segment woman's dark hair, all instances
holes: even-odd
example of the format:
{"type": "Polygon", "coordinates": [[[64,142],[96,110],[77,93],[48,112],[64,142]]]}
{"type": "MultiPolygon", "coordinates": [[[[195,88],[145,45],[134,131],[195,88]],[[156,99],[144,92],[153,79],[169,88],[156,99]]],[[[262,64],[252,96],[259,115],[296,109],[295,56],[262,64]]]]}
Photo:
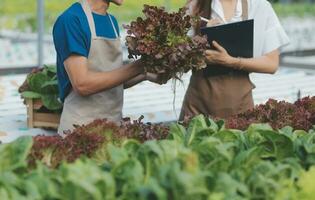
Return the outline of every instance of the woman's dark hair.
{"type": "MultiPolygon", "coordinates": [[[[195,6],[193,7],[191,11],[192,11],[191,15],[198,15],[206,18],[209,19],[211,18],[211,8],[212,0],[195,0],[197,1],[195,6]]],[[[199,33],[200,27],[202,27],[206,26],[206,23],[202,21],[201,20],[200,24],[196,24],[194,27],[196,33],[199,33]]],[[[188,4],[194,0],[188,0],[188,3],[186,4],[190,5],[188,4]]]]}
{"type": "MultiPolygon", "coordinates": [[[[193,14],[195,15],[199,15],[204,17],[210,19],[211,15],[211,8],[212,0],[195,0],[197,1],[196,5],[193,9],[193,14]]],[[[189,0],[188,3],[189,3],[193,0],[189,0]]]]}

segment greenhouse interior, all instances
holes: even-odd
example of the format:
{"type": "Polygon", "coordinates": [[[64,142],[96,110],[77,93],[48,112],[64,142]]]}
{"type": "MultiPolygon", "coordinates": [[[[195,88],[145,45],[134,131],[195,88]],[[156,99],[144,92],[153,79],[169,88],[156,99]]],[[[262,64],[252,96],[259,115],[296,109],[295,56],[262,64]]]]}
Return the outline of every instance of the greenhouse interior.
{"type": "Polygon", "coordinates": [[[0,200],[7,200],[219,200],[315,200],[315,0],[79,0],[32,0],[0,0],[0,200]]]}

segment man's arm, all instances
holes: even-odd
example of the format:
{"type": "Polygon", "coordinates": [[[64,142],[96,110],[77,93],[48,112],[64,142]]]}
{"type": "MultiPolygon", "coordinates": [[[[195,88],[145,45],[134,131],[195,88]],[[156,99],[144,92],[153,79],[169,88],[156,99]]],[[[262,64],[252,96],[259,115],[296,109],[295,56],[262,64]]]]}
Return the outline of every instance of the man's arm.
{"type": "Polygon", "coordinates": [[[124,84],[124,89],[127,89],[134,86],[135,85],[143,81],[149,81],[153,83],[155,83],[161,85],[166,84],[171,77],[167,74],[160,74],[148,73],[148,72],[144,74],[139,74],[139,75],[131,79],[124,84]]]}
{"type": "Polygon", "coordinates": [[[143,72],[142,62],[138,60],[134,62],[123,66],[115,70],[106,72],[98,72],[92,71],[88,69],[88,63],[87,58],[82,56],[76,55],[72,55],[64,61],[64,65],[72,85],[73,89],[79,94],[83,96],[86,96],[94,94],[104,90],[110,89],[122,84],[138,75],[143,72]]]}
{"type": "Polygon", "coordinates": [[[147,80],[146,77],[146,75],[144,74],[140,74],[135,77],[131,79],[124,83],[124,89],[127,89],[132,87],[143,81],[147,80]]]}

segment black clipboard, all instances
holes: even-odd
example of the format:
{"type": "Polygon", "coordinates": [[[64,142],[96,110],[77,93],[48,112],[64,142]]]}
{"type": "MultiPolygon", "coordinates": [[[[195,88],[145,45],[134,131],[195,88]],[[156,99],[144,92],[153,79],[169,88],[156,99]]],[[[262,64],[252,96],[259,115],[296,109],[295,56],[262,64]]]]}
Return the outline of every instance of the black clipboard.
{"type": "Polygon", "coordinates": [[[216,41],[223,47],[224,47],[231,56],[236,57],[251,58],[253,57],[254,35],[254,21],[252,18],[251,20],[247,20],[239,22],[232,23],[215,26],[211,27],[201,28],[201,34],[207,35],[209,43],[212,47],[212,41],[216,41]]]}

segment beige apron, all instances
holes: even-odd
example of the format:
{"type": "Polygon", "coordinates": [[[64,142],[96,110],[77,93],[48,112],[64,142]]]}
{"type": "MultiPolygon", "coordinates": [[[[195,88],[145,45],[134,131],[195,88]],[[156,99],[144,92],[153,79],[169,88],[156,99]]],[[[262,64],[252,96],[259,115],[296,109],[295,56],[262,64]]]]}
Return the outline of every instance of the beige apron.
{"type": "MultiPolygon", "coordinates": [[[[252,90],[254,87],[249,78],[249,73],[243,71],[233,70],[227,67],[221,66],[208,66],[208,69],[198,71],[194,71],[191,77],[189,86],[186,93],[183,104],[180,116],[180,120],[182,120],[186,117],[190,117],[201,114],[224,118],[243,112],[249,109],[253,108],[254,104],[252,94],[252,90]]],[[[248,4],[247,0],[242,0],[242,9],[243,7],[242,19],[244,20],[248,19],[248,4]]]]}
{"type": "MultiPolygon", "coordinates": [[[[106,118],[112,121],[119,121],[122,117],[123,95],[123,84],[114,88],[88,96],[81,96],[72,90],[65,100],[59,128],[58,133],[62,135],[64,131],[73,130],[74,126],[72,125],[80,125],[89,123],[96,119],[101,118],[101,119],[106,118]]],[[[121,44],[117,31],[109,14],[108,15],[116,35],[115,39],[97,37],[96,32],[95,25],[91,10],[87,0],[81,0],[82,7],[87,17],[91,33],[91,42],[90,51],[88,57],[88,66],[90,70],[101,72],[109,71],[117,69],[123,64],[121,44]]]]}

